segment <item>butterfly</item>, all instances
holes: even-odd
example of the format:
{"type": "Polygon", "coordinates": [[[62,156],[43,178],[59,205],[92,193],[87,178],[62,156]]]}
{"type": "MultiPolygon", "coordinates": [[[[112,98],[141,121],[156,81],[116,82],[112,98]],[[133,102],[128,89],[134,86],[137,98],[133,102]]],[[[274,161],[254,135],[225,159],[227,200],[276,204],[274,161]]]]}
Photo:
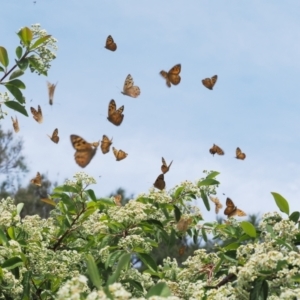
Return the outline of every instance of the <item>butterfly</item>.
{"type": "Polygon", "coordinates": [[[210,78],[206,78],[202,80],[203,85],[207,88],[211,90],[213,90],[213,88],[217,80],[218,76],[216,75],[210,78]]]}
{"type": "MultiPolygon", "coordinates": [[[[83,168],[87,166],[95,155],[97,149],[96,144],[98,143],[92,143],[92,144],[85,141],[84,139],[77,135],[71,135],[70,137],[72,145],[76,151],[74,155],[76,163],[81,167],[83,168]]],[[[99,147],[99,142],[98,145],[99,147]]]]}
{"type": "Polygon", "coordinates": [[[106,40],[106,43],[105,48],[111,51],[115,51],[117,49],[117,45],[114,41],[111,35],[109,35],[106,40]]]}
{"type": "Polygon", "coordinates": [[[246,154],[244,153],[242,153],[241,149],[238,147],[237,146],[236,153],[236,158],[239,159],[244,160],[246,158],[246,154]]]}
{"type": "Polygon", "coordinates": [[[177,224],[177,229],[180,231],[186,231],[191,223],[192,222],[192,218],[182,218],[182,216],[177,224]]]}
{"type": "Polygon", "coordinates": [[[112,138],[111,140],[105,135],[103,135],[103,138],[101,142],[101,147],[100,145],[102,153],[105,154],[109,152],[110,150],[110,146],[112,143],[112,138]]]}
{"type": "Polygon", "coordinates": [[[14,120],[13,117],[11,117],[13,124],[13,126],[15,133],[18,133],[20,129],[19,126],[17,116],[14,120]]]}
{"type": "Polygon", "coordinates": [[[117,111],[116,108],[116,104],[114,100],[113,99],[109,102],[108,111],[108,115],[107,119],[112,123],[117,126],[118,126],[122,123],[124,116],[123,114],[124,106],[121,106],[117,111]]]}
{"type": "Polygon", "coordinates": [[[168,167],[165,160],[162,156],[162,163],[161,170],[163,173],[164,174],[168,172],[170,168],[170,165],[171,167],[173,161],[171,161],[171,162],[168,167]]]}
{"type": "Polygon", "coordinates": [[[53,105],[53,101],[54,93],[57,83],[56,84],[52,84],[49,82],[47,82],[48,90],[49,100],[49,104],[52,105],[53,105]]]}
{"type": "Polygon", "coordinates": [[[215,204],[215,213],[218,214],[220,209],[224,206],[220,203],[220,202],[218,198],[216,197],[209,196],[210,200],[215,204]]]}
{"type": "Polygon", "coordinates": [[[153,184],[155,188],[160,189],[158,190],[162,190],[164,189],[166,184],[165,185],[164,176],[163,174],[160,174],[157,178],[154,184],[153,184]]]}
{"type": "Polygon", "coordinates": [[[212,148],[208,151],[213,155],[217,153],[219,155],[224,155],[224,151],[218,146],[214,144],[213,144],[212,148]]]}
{"type": "Polygon", "coordinates": [[[181,257],[183,254],[184,254],[187,247],[184,245],[183,245],[179,248],[178,253],[181,257]]]}
{"type": "Polygon", "coordinates": [[[181,78],[179,75],[179,74],[181,71],[181,64],[177,64],[168,71],[170,72],[166,72],[163,70],[159,73],[166,79],[166,83],[168,87],[171,87],[171,82],[173,85],[177,85],[180,83],[181,79],[181,78]]]}
{"type": "Polygon", "coordinates": [[[114,200],[117,206],[122,206],[122,196],[118,194],[119,195],[114,196],[114,200]]]}
{"type": "Polygon", "coordinates": [[[112,147],[114,155],[115,155],[117,161],[118,161],[122,160],[126,158],[128,154],[121,150],[117,150],[113,147],[112,147]]]}
{"type": "Polygon", "coordinates": [[[41,177],[39,172],[37,172],[37,174],[35,178],[31,179],[30,183],[31,183],[37,186],[41,186],[41,177]]]}
{"type": "Polygon", "coordinates": [[[52,137],[48,135],[51,140],[55,143],[58,143],[59,142],[58,129],[56,128],[53,132],[52,137]]]}
{"type": "Polygon", "coordinates": [[[32,115],[33,113],[33,117],[38,123],[42,123],[43,121],[42,111],[40,105],[38,105],[38,110],[34,109],[36,108],[30,107],[30,108],[32,115]]]}
{"type": "Polygon", "coordinates": [[[125,80],[125,82],[123,88],[123,92],[120,92],[124,95],[131,96],[129,97],[137,98],[140,94],[140,88],[138,86],[134,86],[134,82],[132,77],[129,73],[125,80]]]}
{"type": "Polygon", "coordinates": [[[236,215],[239,216],[246,216],[246,213],[243,211],[239,209],[234,205],[233,201],[229,198],[227,198],[226,201],[226,207],[224,211],[224,214],[228,216],[228,218],[229,218],[236,215]]]}

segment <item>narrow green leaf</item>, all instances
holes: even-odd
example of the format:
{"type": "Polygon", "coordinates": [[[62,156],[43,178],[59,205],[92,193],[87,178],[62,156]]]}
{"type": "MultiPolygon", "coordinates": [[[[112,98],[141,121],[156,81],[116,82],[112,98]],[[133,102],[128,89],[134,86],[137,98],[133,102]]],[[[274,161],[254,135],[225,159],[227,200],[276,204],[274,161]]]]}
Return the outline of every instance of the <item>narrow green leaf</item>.
{"type": "Polygon", "coordinates": [[[106,270],[109,266],[113,266],[122,255],[126,254],[127,253],[123,250],[117,250],[113,252],[107,257],[107,258],[105,262],[105,266],[106,270]]]}
{"type": "Polygon", "coordinates": [[[225,250],[235,250],[239,248],[240,247],[240,243],[235,242],[233,243],[232,243],[224,247],[225,250]]]}
{"type": "Polygon", "coordinates": [[[201,188],[201,197],[207,210],[210,211],[210,206],[209,201],[206,194],[205,193],[201,188]]]}
{"type": "Polygon", "coordinates": [[[211,179],[215,177],[221,173],[219,172],[215,171],[206,176],[206,179],[211,179]]]}
{"type": "Polygon", "coordinates": [[[27,272],[23,273],[23,281],[22,279],[23,293],[21,299],[24,300],[30,300],[31,297],[30,292],[30,287],[31,287],[30,283],[31,275],[31,271],[25,271],[27,272]]]}
{"type": "Polygon", "coordinates": [[[49,198],[41,198],[41,201],[45,203],[55,207],[56,206],[56,202],[53,200],[49,198]]]}
{"type": "Polygon", "coordinates": [[[97,266],[92,255],[88,254],[87,256],[86,254],[86,260],[88,272],[90,278],[95,287],[97,287],[99,290],[101,287],[101,280],[97,266]]]}
{"type": "Polygon", "coordinates": [[[255,238],[257,234],[256,231],[256,230],[252,223],[246,221],[242,221],[240,224],[245,233],[249,235],[251,237],[255,238]]]}
{"type": "Polygon", "coordinates": [[[15,110],[28,117],[28,114],[24,106],[22,106],[22,105],[15,101],[7,101],[3,103],[5,104],[5,105],[10,108],[15,110]]]}
{"type": "Polygon", "coordinates": [[[137,255],[146,266],[151,270],[157,272],[157,266],[155,262],[151,256],[147,254],[143,253],[137,253],[137,255]]]}
{"type": "Polygon", "coordinates": [[[14,227],[9,227],[7,231],[8,234],[11,239],[15,240],[16,239],[15,234],[15,232],[14,227]]]}
{"type": "Polygon", "coordinates": [[[7,260],[2,264],[2,268],[11,269],[13,269],[19,266],[22,266],[23,264],[23,262],[21,258],[19,257],[14,257],[12,258],[11,258],[7,260]]]}
{"type": "Polygon", "coordinates": [[[166,297],[171,296],[171,292],[169,288],[165,282],[161,282],[152,287],[150,289],[146,295],[145,297],[148,299],[149,298],[153,296],[155,296],[166,297]]]}
{"type": "Polygon", "coordinates": [[[107,282],[107,286],[114,283],[119,279],[121,271],[124,269],[127,269],[129,265],[131,256],[129,253],[125,253],[127,254],[122,255],[120,259],[116,269],[114,273],[108,278],[107,282]]]}
{"type": "Polygon", "coordinates": [[[0,46],[0,63],[6,68],[9,64],[9,60],[8,56],[7,51],[4,47],[0,46]]]}
{"type": "Polygon", "coordinates": [[[31,42],[33,37],[32,32],[28,27],[24,27],[17,33],[23,43],[26,47],[29,47],[30,43],[31,42]]]}
{"type": "Polygon", "coordinates": [[[177,222],[180,220],[181,216],[181,212],[179,208],[175,205],[173,205],[174,209],[175,218],[177,222]]]}
{"type": "Polygon", "coordinates": [[[20,59],[22,56],[23,48],[20,46],[18,46],[15,51],[16,53],[17,58],[20,59]]]}
{"type": "Polygon", "coordinates": [[[30,48],[30,50],[32,50],[36,48],[43,43],[48,39],[52,36],[51,35],[47,35],[47,36],[42,37],[35,41],[35,42],[30,48]]]}
{"type": "Polygon", "coordinates": [[[3,85],[5,85],[5,86],[9,91],[15,98],[19,103],[23,104],[25,102],[23,102],[24,100],[22,92],[21,93],[20,89],[13,85],[11,85],[7,83],[3,85]]]}
{"type": "Polygon", "coordinates": [[[122,280],[121,284],[122,283],[128,283],[140,292],[142,292],[143,293],[144,291],[143,287],[140,282],[133,280],[130,279],[126,280],[122,280]]]}
{"type": "Polygon", "coordinates": [[[16,70],[10,75],[9,80],[11,80],[18,77],[22,76],[24,73],[22,70],[18,69],[19,70],[16,70]]]}
{"type": "MultiPolygon", "coordinates": [[[[16,79],[8,81],[5,85],[11,85],[16,87],[20,89],[25,89],[26,87],[24,83],[20,80],[19,79],[16,79]]],[[[22,72],[21,70],[17,70],[17,71],[21,71],[22,72]]]]}
{"type": "Polygon", "coordinates": [[[91,199],[93,201],[97,201],[97,199],[93,190],[91,189],[90,189],[86,190],[86,191],[91,199]]]}
{"type": "Polygon", "coordinates": [[[288,216],[289,214],[289,205],[286,199],[281,196],[280,194],[273,192],[270,193],[273,195],[273,196],[277,205],[280,210],[281,211],[287,214],[288,216]]]}
{"type": "Polygon", "coordinates": [[[8,240],[6,235],[2,229],[0,227],[0,240],[1,244],[8,245],[8,240]]]}
{"type": "Polygon", "coordinates": [[[300,213],[297,211],[293,212],[289,217],[289,219],[295,223],[297,223],[299,219],[300,215],[300,213]]]}
{"type": "Polygon", "coordinates": [[[203,239],[207,244],[207,240],[208,241],[206,232],[204,228],[201,229],[203,239]]]}
{"type": "Polygon", "coordinates": [[[24,203],[18,203],[17,206],[17,214],[19,215],[22,210],[24,206],[24,203]]]}
{"type": "Polygon", "coordinates": [[[54,188],[53,192],[55,193],[60,192],[68,192],[77,193],[81,191],[78,191],[75,187],[67,185],[61,185],[63,186],[59,186],[55,188],[54,188]]]}
{"type": "Polygon", "coordinates": [[[174,194],[174,198],[177,199],[179,195],[180,195],[184,188],[185,187],[178,187],[175,192],[174,194]]]}

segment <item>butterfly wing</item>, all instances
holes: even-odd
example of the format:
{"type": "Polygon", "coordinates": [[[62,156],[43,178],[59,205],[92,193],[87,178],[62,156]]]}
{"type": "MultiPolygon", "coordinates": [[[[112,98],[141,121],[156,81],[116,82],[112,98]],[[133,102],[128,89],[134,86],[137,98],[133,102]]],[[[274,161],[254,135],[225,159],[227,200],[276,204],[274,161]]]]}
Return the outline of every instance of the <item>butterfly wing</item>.
{"type": "Polygon", "coordinates": [[[107,119],[112,123],[117,126],[118,126],[122,123],[124,116],[123,114],[124,106],[121,106],[117,111],[116,108],[116,104],[114,100],[112,99],[109,104],[108,111],[108,115],[107,119]]]}
{"type": "Polygon", "coordinates": [[[239,159],[244,160],[246,157],[245,153],[243,153],[239,147],[237,147],[236,152],[236,158],[239,159]]]}
{"type": "Polygon", "coordinates": [[[155,188],[160,189],[158,190],[163,190],[165,187],[164,175],[162,174],[160,174],[157,178],[154,184],[153,184],[155,188]]]}
{"type": "Polygon", "coordinates": [[[117,206],[122,206],[122,196],[118,194],[119,195],[114,196],[114,200],[117,206]]]}
{"type": "Polygon", "coordinates": [[[56,84],[52,84],[49,82],[47,82],[48,91],[49,99],[49,104],[52,105],[53,105],[53,101],[54,93],[57,83],[56,84]]]}
{"type": "Polygon", "coordinates": [[[30,182],[35,185],[37,186],[41,186],[41,177],[39,172],[37,172],[37,174],[35,178],[31,179],[31,181],[30,182]]]}
{"type": "Polygon", "coordinates": [[[52,137],[49,136],[51,140],[55,143],[58,143],[59,142],[58,129],[56,128],[53,132],[52,137]]]}
{"type": "Polygon", "coordinates": [[[30,109],[32,114],[33,114],[33,118],[39,123],[42,123],[43,121],[42,111],[40,105],[38,105],[38,110],[34,109],[36,108],[31,107],[30,109]]]}
{"type": "Polygon", "coordinates": [[[106,135],[103,135],[103,138],[101,142],[101,147],[100,145],[102,153],[105,154],[109,152],[110,151],[110,147],[112,143],[112,139],[111,141],[106,135]]]}
{"type": "Polygon", "coordinates": [[[117,46],[113,39],[111,35],[109,35],[106,40],[106,43],[105,48],[111,51],[115,51],[117,48],[117,46]]]}
{"type": "Polygon", "coordinates": [[[162,70],[160,73],[160,75],[166,79],[166,85],[169,87],[171,87],[171,84],[168,77],[168,73],[166,71],[162,70]]]}
{"type": "Polygon", "coordinates": [[[228,216],[229,217],[233,215],[237,208],[234,204],[232,200],[229,198],[227,198],[226,201],[226,207],[224,211],[224,214],[228,216]]]}
{"type": "Polygon", "coordinates": [[[177,229],[180,231],[186,231],[191,223],[192,221],[192,219],[190,218],[181,218],[177,224],[177,229]]]}
{"type": "Polygon", "coordinates": [[[216,214],[218,214],[220,209],[224,206],[220,203],[220,202],[218,198],[216,197],[209,196],[210,200],[215,204],[215,210],[216,214]]]}
{"type": "Polygon", "coordinates": [[[125,82],[123,88],[123,92],[120,92],[123,94],[131,97],[136,98],[140,95],[140,88],[138,86],[134,86],[134,82],[132,77],[129,73],[125,80],[125,82]]]}
{"type": "Polygon", "coordinates": [[[171,161],[171,162],[168,167],[168,165],[167,165],[165,160],[162,156],[162,163],[161,170],[163,173],[164,174],[168,172],[170,168],[170,165],[171,167],[173,161],[171,161]]]}
{"type": "Polygon", "coordinates": [[[181,257],[185,252],[186,248],[186,247],[187,246],[183,245],[179,248],[178,253],[181,257]]]}
{"type": "Polygon", "coordinates": [[[170,82],[174,85],[178,85],[180,83],[181,79],[181,76],[180,78],[179,74],[181,71],[181,64],[179,64],[175,65],[173,68],[172,67],[168,73],[168,78],[170,82]]]}
{"type": "Polygon", "coordinates": [[[206,78],[202,80],[203,85],[207,88],[211,90],[212,90],[217,80],[218,76],[216,75],[215,75],[211,78],[206,78]]]}
{"type": "Polygon", "coordinates": [[[17,116],[14,120],[13,117],[11,117],[13,124],[13,128],[16,134],[17,133],[18,133],[20,129],[19,126],[17,116]]]}

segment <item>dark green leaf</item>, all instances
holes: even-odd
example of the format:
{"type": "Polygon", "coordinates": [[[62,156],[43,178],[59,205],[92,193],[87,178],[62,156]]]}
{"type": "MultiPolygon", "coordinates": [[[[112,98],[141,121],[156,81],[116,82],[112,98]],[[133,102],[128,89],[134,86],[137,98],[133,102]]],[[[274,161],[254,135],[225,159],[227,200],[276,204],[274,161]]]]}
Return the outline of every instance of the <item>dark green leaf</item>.
{"type": "Polygon", "coordinates": [[[17,58],[20,59],[22,56],[23,48],[20,46],[19,45],[16,49],[16,52],[15,50],[17,58]]]}
{"type": "Polygon", "coordinates": [[[246,221],[242,221],[240,224],[245,233],[249,235],[251,237],[255,238],[257,234],[256,235],[256,230],[252,223],[246,221]]]}
{"type": "Polygon", "coordinates": [[[204,228],[201,229],[203,239],[207,244],[207,240],[208,241],[206,232],[204,228]]]}
{"type": "MultiPolygon", "coordinates": [[[[5,85],[11,85],[16,87],[20,89],[25,89],[26,87],[25,85],[22,81],[18,79],[16,79],[8,81],[5,85]]],[[[21,71],[22,72],[21,70],[17,70],[17,71],[21,71]]]]}
{"type": "Polygon", "coordinates": [[[1,244],[8,245],[8,240],[6,236],[6,235],[0,227],[0,240],[1,244]]]}
{"type": "Polygon", "coordinates": [[[0,63],[6,68],[9,64],[9,60],[8,56],[7,51],[4,47],[0,46],[0,63]]]}
{"type": "Polygon", "coordinates": [[[206,179],[211,179],[215,177],[220,174],[219,172],[215,171],[206,176],[206,179]]]}
{"type": "Polygon", "coordinates": [[[21,258],[19,257],[14,257],[12,258],[11,258],[7,260],[2,264],[2,268],[11,269],[13,269],[19,266],[22,266],[23,264],[23,262],[21,258]]]}
{"type": "Polygon", "coordinates": [[[6,82],[5,86],[15,98],[19,103],[23,104],[24,102],[24,98],[22,94],[22,93],[19,88],[18,88],[13,85],[11,85],[7,83],[6,82]]]}
{"type": "Polygon", "coordinates": [[[120,257],[124,254],[125,254],[127,253],[123,250],[117,250],[113,252],[107,257],[107,258],[105,262],[105,266],[106,270],[109,266],[113,266],[120,257]]]}
{"type": "Polygon", "coordinates": [[[101,287],[101,280],[97,266],[92,255],[88,254],[87,256],[86,254],[86,260],[88,272],[90,278],[95,287],[97,287],[99,290],[101,287]]]}
{"type": "Polygon", "coordinates": [[[143,286],[140,283],[140,282],[134,280],[128,279],[126,280],[122,280],[121,284],[122,283],[128,283],[140,292],[144,292],[143,286]]]}
{"type": "Polygon", "coordinates": [[[286,199],[281,196],[280,194],[273,192],[270,193],[273,195],[273,196],[277,205],[280,210],[281,211],[287,214],[288,216],[289,214],[289,205],[286,199]]]}
{"type": "Polygon", "coordinates": [[[30,290],[31,285],[30,284],[31,275],[31,271],[25,271],[27,272],[23,273],[23,278],[22,283],[23,289],[23,293],[21,297],[22,300],[29,300],[31,299],[30,290]]]}
{"type": "Polygon", "coordinates": [[[32,50],[36,48],[43,43],[48,39],[52,36],[51,35],[47,35],[47,36],[42,37],[35,41],[35,42],[30,48],[30,50],[32,50]]]}
{"type": "Polygon", "coordinates": [[[88,189],[87,191],[86,189],[87,194],[88,194],[92,201],[97,201],[97,199],[93,190],[92,189],[88,189]]]}
{"type": "Polygon", "coordinates": [[[289,217],[289,219],[295,223],[297,223],[299,219],[300,215],[300,213],[297,211],[293,212],[289,217]]]}
{"type": "Polygon", "coordinates": [[[153,296],[155,296],[166,297],[171,296],[171,292],[169,288],[166,283],[162,282],[159,283],[152,287],[150,289],[146,295],[145,297],[148,299],[149,298],[153,296]]]}
{"type": "Polygon", "coordinates": [[[28,114],[26,110],[22,105],[15,101],[8,101],[4,102],[5,105],[10,108],[15,110],[28,117],[28,114]]]}
{"type": "Polygon", "coordinates": [[[205,179],[201,181],[199,181],[197,185],[198,187],[203,186],[218,185],[219,183],[220,182],[214,179],[208,178],[206,179],[205,179]]]}
{"type": "Polygon", "coordinates": [[[24,72],[25,72],[28,67],[29,63],[28,59],[26,58],[25,58],[20,61],[15,60],[16,63],[19,68],[24,72]]]}
{"type": "Polygon", "coordinates": [[[33,36],[31,30],[27,27],[22,28],[18,33],[17,33],[24,45],[27,47],[29,46],[31,41],[32,41],[33,36]]]}
{"type": "Polygon", "coordinates": [[[169,237],[169,247],[171,247],[175,245],[176,239],[176,233],[174,229],[172,227],[171,232],[171,233],[169,237]]]}
{"type": "Polygon", "coordinates": [[[151,270],[157,272],[157,266],[155,262],[151,256],[147,254],[143,253],[137,253],[137,255],[144,264],[151,270]]]}
{"type": "Polygon", "coordinates": [[[210,208],[209,201],[206,194],[205,193],[201,188],[201,197],[207,210],[210,211],[210,208]]]}
{"type": "MultiPolygon", "coordinates": [[[[11,80],[18,77],[22,76],[24,73],[22,70],[18,69],[19,70],[16,70],[10,75],[9,80],[11,80]]],[[[25,89],[25,84],[24,87],[25,89]]]]}
{"type": "Polygon", "coordinates": [[[120,274],[123,269],[127,269],[129,265],[131,256],[129,253],[125,253],[127,254],[123,254],[120,259],[116,269],[114,273],[108,278],[107,282],[107,286],[116,282],[117,282],[120,276],[120,274]]]}
{"type": "Polygon", "coordinates": [[[174,212],[176,221],[178,222],[180,220],[181,216],[181,212],[177,206],[176,205],[172,206],[174,207],[174,212]]]}
{"type": "Polygon", "coordinates": [[[250,300],[266,300],[268,296],[268,285],[266,281],[259,278],[257,278],[254,282],[252,290],[250,292],[250,300]]]}
{"type": "Polygon", "coordinates": [[[5,71],[3,67],[0,66],[0,72],[4,72],[5,71]]]}

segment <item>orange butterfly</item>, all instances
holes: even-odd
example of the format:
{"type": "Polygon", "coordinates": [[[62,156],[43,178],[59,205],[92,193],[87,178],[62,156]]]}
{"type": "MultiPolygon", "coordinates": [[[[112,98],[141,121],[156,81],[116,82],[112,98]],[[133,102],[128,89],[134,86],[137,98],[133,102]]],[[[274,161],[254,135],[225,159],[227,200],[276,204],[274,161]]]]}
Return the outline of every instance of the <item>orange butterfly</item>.
{"type": "Polygon", "coordinates": [[[53,101],[54,93],[57,83],[56,84],[52,84],[49,82],[47,82],[48,90],[49,100],[49,104],[52,105],[53,105],[53,101]]]}
{"type": "Polygon", "coordinates": [[[122,150],[118,150],[113,147],[112,147],[114,155],[115,155],[117,161],[119,161],[124,159],[129,155],[126,153],[122,150]]]}
{"type": "Polygon", "coordinates": [[[48,136],[54,143],[58,143],[59,142],[58,129],[56,128],[53,132],[52,137],[48,135],[48,136]]]}
{"type": "Polygon", "coordinates": [[[154,184],[153,184],[155,188],[160,189],[158,190],[162,190],[164,189],[166,184],[165,185],[164,176],[163,174],[160,174],[157,178],[154,184]]]}
{"type": "Polygon", "coordinates": [[[246,158],[246,154],[244,153],[242,153],[241,149],[238,147],[237,146],[236,153],[236,157],[235,158],[243,160],[246,158]]]}
{"type": "Polygon", "coordinates": [[[246,213],[243,211],[239,209],[234,205],[233,201],[229,198],[227,198],[226,201],[226,207],[224,211],[224,214],[228,216],[228,218],[229,218],[236,215],[239,216],[246,216],[246,213]]]}
{"type": "Polygon", "coordinates": [[[168,87],[171,87],[171,82],[173,85],[177,85],[180,83],[181,79],[181,78],[179,75],[179,74],[181,71],[181,64],[177,64],[168,71],[170,72],[167,72],[163,70],[159,73],[166,79],[166,83],[168,87]]]}
{"type": "Polygon", "coordinates": [[[13,124],[13,126],[15,133],[18,133],[20,129],[19,126],[17,116],[14,120],[13,117],[11,117],[13,124]]]}
{"type": "Polygon", "coordinates": [[[209,196],[210,200],[215,204],[215,212],[217,215],[219,211],[223,206],[220,202],[218,198],[216,197],[209,196]]]}
{"type": "Polygon", "coordinates": [[[37,172],[37,174],[35,178],[31,179],[30,183],[31,183],[37,186],[41,186],[41,176],[39,172],[37,172]]]}
{"type": "Polygon", "coordinates": [[[119,195],[114,196],[114,200],[117,206],[122,206],[122,196],[118,194],[119,195]]]}
{"type": "Polygon", "coordinates": [[[171,166],[173,161],[171,161],[171,162],[168,167],[168,165],[167,165],[165,160],[162,156],[162,163],[161,170],[163,173],[164,174],[168,172],[171,166]]]}
{"type": "Polygon", "coordinates": [[[76,163],[81,167],[83,168],[87,166],[90,162],[94,156],[99,145],[99,143],[89,143],[84,140],[84,139],[77,135],[71,135],[70,137],[72,145],[76,151],[74,155],[76,163]]]}
{"type": "Polygon", "coordinates": [[[40,105],[38,105],[38,110],[34,109],[36,108],[31,107],[30,109],[32,114],[33,114],[33,118],[39,123],[42,123],[43,121],[42,111],[40,105]]]}
{"type": "Polygon", "coordinates": [[[180,231],[186,231],[191,223],[192,223],[192,218],[182,218],[182,216],[177,224],[177,229],[180,231]]]}
{"type": "Polygon", "coordinates": [[[214,144],[213,144],[212,148],[208,151],[213,155],[217,153],[219,155],[224,155],[224,151],[218,146],[214,144]]]}
{"type": "Polygon", "coordinates": [[[105,154],[109,152],[110,151],[110,147],[112,143],[112,138],[111,140],[105,135],[103,135],[103,138],[101,142],[101,147],[100,145],[102,153],[105,154]]]}
{"type": "Polygon", "coordinates": [[[124,116],[123,114],[124,106],[121,106],[117,111],[116,108],[116,104],[114,100],[113,99],[109,102],[108,111],[108,115],[107,119],[112,123],[117,126],[118,126],[122,123],[124,116]]]}
{"type": "Polygon", "coordinates": [[[203,85],[208,88],[208,89],[213,90],[213,88],[217,80],[218,76],[216,75],[210,78],[206,78],[202,80],[203,85]]]}
{"type": "Polygon", "coordinates": [[[179,248],[178,253],[181,257],[183,254],[184,254],[187,247],[184,245],[183,245],[179,248]]]}
{"type": "Polygon", "coordinates": [[[117,45],[114,41],[111,35],[109,35],[106,40],[106,43],[105,48],[111,51],[115,51],[117,49],[117,45]]]}
{"type": "Polygon", "coordinates": [[[125,80],[125,82],[123,88],[123,92],[120,92],[124,95],[131,96],[129,97],[137,98],[140,94],[140,88],[138,86],[134,86],[134,82],[132,76],[129,74],[128,74],[125,80]]]}

